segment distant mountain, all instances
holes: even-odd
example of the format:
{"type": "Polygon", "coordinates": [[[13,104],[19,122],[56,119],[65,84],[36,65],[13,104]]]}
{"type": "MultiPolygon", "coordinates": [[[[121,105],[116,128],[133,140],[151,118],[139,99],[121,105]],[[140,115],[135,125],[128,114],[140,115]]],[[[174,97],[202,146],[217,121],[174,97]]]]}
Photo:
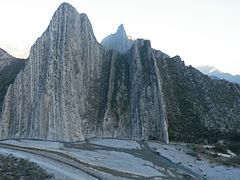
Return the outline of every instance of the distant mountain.
{"type": "Polygon", "coordinates": [[[104,38],[101,43],[103,46],[109,49],[113,49],[119,51],[120,53],[124,53],[128,50],[130,49],[133,44],[133,40],[128,38],[128,37],[124,28],[123,24],[121,24],[118,28],[116,33],[110,35],[104,38]]]}
{"type": "Polygon", "coordinates": [[[233,75],[229,73],[226,73],[222,72],[216,68],[215,67],[206,65],[207,66],[197,66],[196,68],[204,74],[208,75],[214,79],[223,79],[227,80],[231,82],[238,83],[240,83],[240,75],[233,75]]]}
{"type": "Polygon", "coordinates": [[[25,64],[25,60],[16,58],[8,54],[7,52],[0,48],[0,113],[1,113],[4,97],[10,84],[12,84],[14,81],[17,75],[24,66],[25,64]]]}

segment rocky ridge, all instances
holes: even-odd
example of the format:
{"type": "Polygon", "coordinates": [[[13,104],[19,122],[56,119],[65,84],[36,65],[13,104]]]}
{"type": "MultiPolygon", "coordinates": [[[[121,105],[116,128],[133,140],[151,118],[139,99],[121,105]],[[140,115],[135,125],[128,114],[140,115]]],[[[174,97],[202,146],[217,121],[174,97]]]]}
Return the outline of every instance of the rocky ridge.
{"type": "MultiPolygon", "coordinates": [[[[231,83],[225,80],[213,79],[203,74],[191,66],[186,66],[179,56],[171,58],[163,52],[151,49],[152,55],[156,60],[157,71],[159,72],[158,78],[161,83],[161,97],[165,100],[166,118],[168,125],[169,139],[175,141],[181,141],[198,143],[215,142],[221,139],[240,140],[239,122],[240,114],[239,115],[240,108],[239,104],[240,100],[240,86],[237,84],[231,83]]],[[[112,37],[112,42],[117,42],[123,46],[125,46],[116,38],[112,37]]],[[[108,48],[112,46],[116,50],[121,51],[109,42],[108,48]]],[[[150,82],[145,79],[145,83],[150,82]]]]}
{"type": "Polygon", "coordinates": [[[203,74],[199,71],[191,66],[186,66],[179,56],[176,56],[172,58],[160,59],[157,61],[163,83],[163,93],[165,98],[169,128],[169,134],[170,140],[190,142],[197,143],[216,142],[220,139],[228,139],[236,141],[240,141],[240,130],[239,132],[240,124],[240,105],[239,107],[240,99],[240,85],[224,80],[217,80],[213,79],[208,76],[203,74]]]}
{"type": "Polygon", "coordinates": [[[129,43],[123,26],[119,27],[117,33],[108,37],[107,45],[102,42],[103,46],[97,42],[88,18],[85,14],[80,14],[69,4],[63,3],[55,13],[47,29],[32,47],[26,66],[18,75],[13,84],[9,86],[3,105],[0,122],[0,138],[11,138],[22,137],[53,140],[76,141],[92,137],[104,137],[125,138],[141,140],[158,140],[166,143],[170,140],[193,142],[215,141],[221,138],[240,138],[239,126],[240,110],[240,86],[223,80],[214,80],[190,66],[186,66],[178,55],[172,58],[160,51],[152,49],[150,41],[139,39],[129,43]],[[122,35],[120,39],[118,34],[122,35]]]}
{"type": "Polygon", "coordinates": [[[8,54],[7,52],[0,48],[0,113],[1,113],[3,101],[4,101],[4,96],[6,95],[9,85],[13,83],[18,73],[24,68],[25,64],[25,60],[16,58],[8,54]]]}
{"type": "Polygon", "coordinates": [[[127,54],[120,54],[116,51],[112,50],[107,50],[96,41],[90,22],[85,14],[80,14],[69,4],[63,3],[55,13],[47,29],[31,48],[30,54],[25,69],[19,73],[13,85],[9,87],[3,105],[0,124],[0,138],[6,138],[25,137],[32,138],[58,140],[73,141],[83,140],[90,137],[114,137],[138,139],[147,139],[151,138],[163,141],[168,142],[166,114],[159,76],[159,72],[156,64],[156,60],[152,54],[150,42],[143,40],[136,40],[127,54]]]}

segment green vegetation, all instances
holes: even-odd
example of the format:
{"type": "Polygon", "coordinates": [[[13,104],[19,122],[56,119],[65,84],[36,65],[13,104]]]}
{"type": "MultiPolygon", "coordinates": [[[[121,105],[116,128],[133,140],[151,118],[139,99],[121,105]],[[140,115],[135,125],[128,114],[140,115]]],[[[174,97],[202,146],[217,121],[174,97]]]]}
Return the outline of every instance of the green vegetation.
{"type": "Polygon", "coordinates": [[[19,159],[12,156],[11,155],[7,156],[2,156],[1,154],[0,159],[0,179],[8,180],[12,179],[16,179],[35,180],[44,180],[51,179],[53,176],[47,173],[46,172],[46,171],[39,167],[36,163],[30,162],[27,161],[23,159],[19,159]]]}
{"type": "Polygon", "coordinates": [[[189,145],[192,150],[193,151],[188,152],[187,154],[197,158],[202,157],[204,157],[210,161],[218,164],[222,164],[227,166],[240,167],[240,142],[230,141],[220,141],[216,143],[211,145],[212,146],[205,146],[198,144],[191,144],[189,145]]]}
{"type": "Polygon", "coordinates": [[[240,111],[239,107],[240,97],[239,93],[240,89],[239,85],[222,80],[212,80],[209,76],[204,75],[194,68],[192,67],[185,66],[184,62],[177,56],[172,58],[157,61],[161,73],[163,92],[164,92],[169,126],[169,133],[170,141],[178,141],[194,143],[216,143],[218,140],[223,139],[235,140],[240,141],[240,131],[239,133],[240,125],[240,111]]]}
{"type": "Polygon", "coordinates": [[[2,110],[3,100],[4,102],[4,97],[7,92],[9,85],[13,83],[17,75],[24,66],[24,61],[22,60],[16,60],[14,61],[5,67],[0,71],[0,114],[2,110]]]}
{"type": "Polygon", "coordinates": [[[116,61],[115,64],[115,71],[114,87],[112,95],[111,104],[111,109],[113,113],[116,118],[117,122],[115,122],[114,127],[114,128],[118,128],[119,121],[123,118],[126,122],[128,120],[127,117],[130,107],[129,100],[130,102],[130,92],[129,71],[129,67],[126,56],[124,55],[120,55],[116,61]]]}

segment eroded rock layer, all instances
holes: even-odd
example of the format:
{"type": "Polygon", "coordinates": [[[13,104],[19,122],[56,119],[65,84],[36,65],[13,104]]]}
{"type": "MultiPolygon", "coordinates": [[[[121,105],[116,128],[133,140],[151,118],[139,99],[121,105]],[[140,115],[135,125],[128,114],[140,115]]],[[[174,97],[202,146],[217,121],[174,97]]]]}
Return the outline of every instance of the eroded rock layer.
{"type": "Polygon", "coordinates": [[[0,138],[13,138],[17,137],[72,141],[82,140],[91,137],[107,137],[152,140],[158,140],[168,143],[169,139],[177,141],[198,142],[214,141],[225,138],[240,138],[240,85],[221,80],[214,80],[190,66],[186,66],[179,56],[171,58],[167,55],[151,48],[150,41],[139,39],[134,41],[128,40],[124,29],[121,25],[117,32],[105,39],[104,47],[98,43],[94,35],[90,22],[85,14],[80,14],[69,4],[63,3],[55,13],[47,29],[32,47],[25,67],[18,75],[13,84],[10,85],[4,99],[0,121],[0,138]]]}
{"type": "Polygon", "coordinates": [[[0,138],[24,137],[57,140],[62,140],[71,141],[82,140],[89,137],[117,137],[139,139],[157,139],[168,143],[168,138],[166,117],[164,101],[162,97],[160,74],[149,41],[140,40],[136,40],[127,54],[122,55],[113,50],[107,50],[96,41],[90,22],[85,14],[80,14],[70,5],[64,2],[55,13],[47,29],[31,48],[30,55],[24,71],[20,72],[15,81],[9,88],[5,98],[1,116],[0,127],[0,138]]]}

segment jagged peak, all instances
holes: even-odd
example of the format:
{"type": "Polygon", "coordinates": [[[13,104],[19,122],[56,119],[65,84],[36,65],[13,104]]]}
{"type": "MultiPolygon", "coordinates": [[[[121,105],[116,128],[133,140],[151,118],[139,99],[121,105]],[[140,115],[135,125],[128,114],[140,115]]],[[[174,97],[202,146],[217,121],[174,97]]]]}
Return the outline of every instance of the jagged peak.
{"type": "Polygon", "coordinates": [[[120,53],[124,53],[132,47],[133,41],[130,39],[128,37],[124,28],[124,26],[125,25],[121,24],[120,25],[115,33],[108,36],[103,39],[101,43],[104,46],[109,49],[113,49],[119,51],[120,53]]]}
{"type": "Polygon", "coordinates": [[[74,12],[77,12],[77,10],[70,4],[66,2],[63,2],[58,8],[56,11],[57,12],[61,10],[66,10],[74,12]]]}
{"type": "Polygon", "coordinates": [[[71,5],[67,3],[62,3],[54,13],[46,30],[37,40],[32,47],[30,51],[30,55],[31,54],[33,47],[40,41],[44,39],[42,37],[51,35],[52,38],[55,37],[55,39],[61,38],[72,31],[79,33],[78,37],[83,37],[87,40],[94,42],[97,42],[96,38],[94,34],[92,26],[90,21],[85,13],[80,13],[71,5]]]}
{"type": "Polygon", "coordinates": [[[71,17],[79,16],[90,24],[91,27],[91,25],[90,20],[89,20],[87,15],[84,13],[80,13],[70,4],[65,2],[61,4],[55,12],[51,20],[52,21],[60,17],[60,18],[64,16],[73,16],[71,17]]]}
{"type": "Polygon", "coordinates": [[[123,39],[128,39],[128,37],[123,24],[121,24],[118,28],[116,33],[115,34],[121,35],[123,39]]]}
{"type": "Polygon", "coordinates": [[[126,33],[125,29],[123,24],[122,24],[118,27],[117,32],[118,33],[122,32],[126,33]]]}
{"type": "Polygon", "coordinates": [[[80,14],[73,6],[68,3],[64,2],[65,3],[62,3],[54,13],[53,18],[52,16],[51,22],[57,20],[57,19],[69,16],[78,16],[80,14]]]}

